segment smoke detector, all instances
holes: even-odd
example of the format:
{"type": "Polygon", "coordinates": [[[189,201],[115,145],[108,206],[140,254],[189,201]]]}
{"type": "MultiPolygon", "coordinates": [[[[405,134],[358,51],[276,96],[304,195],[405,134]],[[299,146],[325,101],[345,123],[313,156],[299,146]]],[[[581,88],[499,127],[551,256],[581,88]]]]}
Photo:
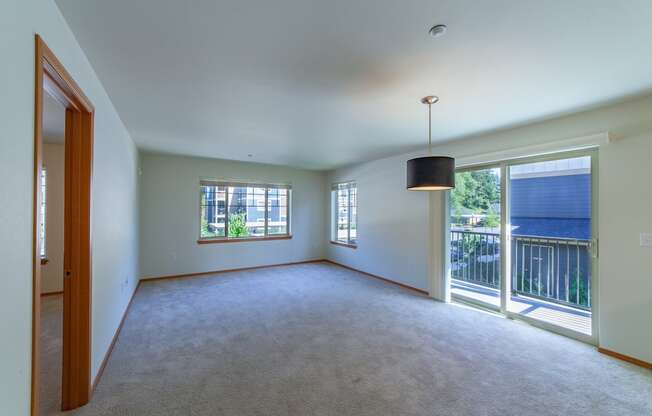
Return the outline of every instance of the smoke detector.
{"type": "Polygon", "coordinates": [[[429,34],[434,38],[438,38],[443,36],[447,31],[447,26],[443,24],[439,24],[434,26],[429,30],[429,34]]]}

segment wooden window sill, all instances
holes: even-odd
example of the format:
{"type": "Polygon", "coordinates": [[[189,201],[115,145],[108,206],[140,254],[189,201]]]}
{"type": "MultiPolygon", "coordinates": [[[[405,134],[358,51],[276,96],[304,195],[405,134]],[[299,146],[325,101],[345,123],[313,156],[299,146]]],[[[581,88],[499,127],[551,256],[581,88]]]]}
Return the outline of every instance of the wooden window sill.
{"type": "Polygon", "coordinates": [[[223,238],[205,239],[201,239],[197,240],[197,244],[203,244],[226,243],[248,242],[257,241],[284,240],[292,239],[292,235],[281,235],[279,236],[257,237],[233,238],[223,238]]]}
{"type": "Polygon", "coordinates": [[[341,246],[350,248],[355,249],[357,249],[357,244],[345,243],[337,241],[331,240],[330,242],[331,244],[341,246]]]}

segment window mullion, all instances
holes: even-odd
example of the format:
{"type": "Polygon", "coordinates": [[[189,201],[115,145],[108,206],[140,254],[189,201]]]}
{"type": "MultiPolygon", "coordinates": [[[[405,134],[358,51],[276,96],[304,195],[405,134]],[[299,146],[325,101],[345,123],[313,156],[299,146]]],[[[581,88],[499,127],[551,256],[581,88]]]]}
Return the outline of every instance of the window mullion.
{"type": "Polygon", "coordinates": [[[264,230],[264,236],[267,237],[268,235],[268,224],[269,219],[268,210],[268,196],[269,188],[266,187],[265,190],[264,206],[265,218],[264,225],[265,223],[264,230]]]}
{"type": "Polygon", "coordinates": [[[227,185],[225,188],[225,238],[229,237],[228,229],[229,231],[229,188],[227,185]]]}
{"type": "Polygon", "coordinates": [[[332,189],[331,192],[331,231],[330,229],[331,235],[331,240],[337,240],[338,220],[339,216],[338,195],[338,191],[332,189]]]}
{"type": "Polygon", "coordinates": [[[350,239],[351,229],[351,188],[349,185],[348,189],[347,194],[348,201],[347,199],[347,243],[351,243],[351,237],[350,239]]]}

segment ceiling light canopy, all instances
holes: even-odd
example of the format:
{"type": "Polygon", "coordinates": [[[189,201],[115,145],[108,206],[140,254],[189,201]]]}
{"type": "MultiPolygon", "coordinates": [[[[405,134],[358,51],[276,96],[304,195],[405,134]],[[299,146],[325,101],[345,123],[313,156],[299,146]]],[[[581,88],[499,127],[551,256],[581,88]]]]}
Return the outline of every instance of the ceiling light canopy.
{"type": "Polygon", "coordinates": [[[418,191],[436,191],[450,189],[455,187],[455,162],[452,157],[444,156],[432,156],[432,150],[431,127],[431,106],[439,101],[439,98],[435,96],[427,96],[420,101],[428,106],[429,124],[429,156],[410,159],[407,163],[407,189],[418,191]]]}

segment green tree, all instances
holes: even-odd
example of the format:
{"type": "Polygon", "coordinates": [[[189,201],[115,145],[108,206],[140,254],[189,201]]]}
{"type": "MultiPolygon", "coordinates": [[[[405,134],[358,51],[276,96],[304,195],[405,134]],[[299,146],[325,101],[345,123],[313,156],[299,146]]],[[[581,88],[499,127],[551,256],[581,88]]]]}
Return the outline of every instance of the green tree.
{"type": "Polygon", "coordinates": [[[467,191],[464,196],[464,205],[478,213],[486,213],[492,205],[499,202],[499,190],[498,177],[491,171],[484,170],[469,172],[466,177],[467,185],[466,187],[467,191]]]}
{"type": "Polygon", "coordinates": [[[456,174],[456,186],[451,195],[451,206],[454,217],[460,218],[463,208],[477,214],[490,214],[493,210],[493,214],[497,216],[492,207],[499,203],[500,199],[499,177],[491,170],[479,170],[481,171],[464,172],[456,174]]]}
{"type": "Polygon", "coordinates": [[[451,195],[450,201],[451,205],[451,209],[453,213],[453,222],[459,224],[462,222],[463,204],[464,195],[466,194],[466,179],[461,177],[467,173],[462,173],[456,175],[456,187],[452,190],[451,195]]]}

